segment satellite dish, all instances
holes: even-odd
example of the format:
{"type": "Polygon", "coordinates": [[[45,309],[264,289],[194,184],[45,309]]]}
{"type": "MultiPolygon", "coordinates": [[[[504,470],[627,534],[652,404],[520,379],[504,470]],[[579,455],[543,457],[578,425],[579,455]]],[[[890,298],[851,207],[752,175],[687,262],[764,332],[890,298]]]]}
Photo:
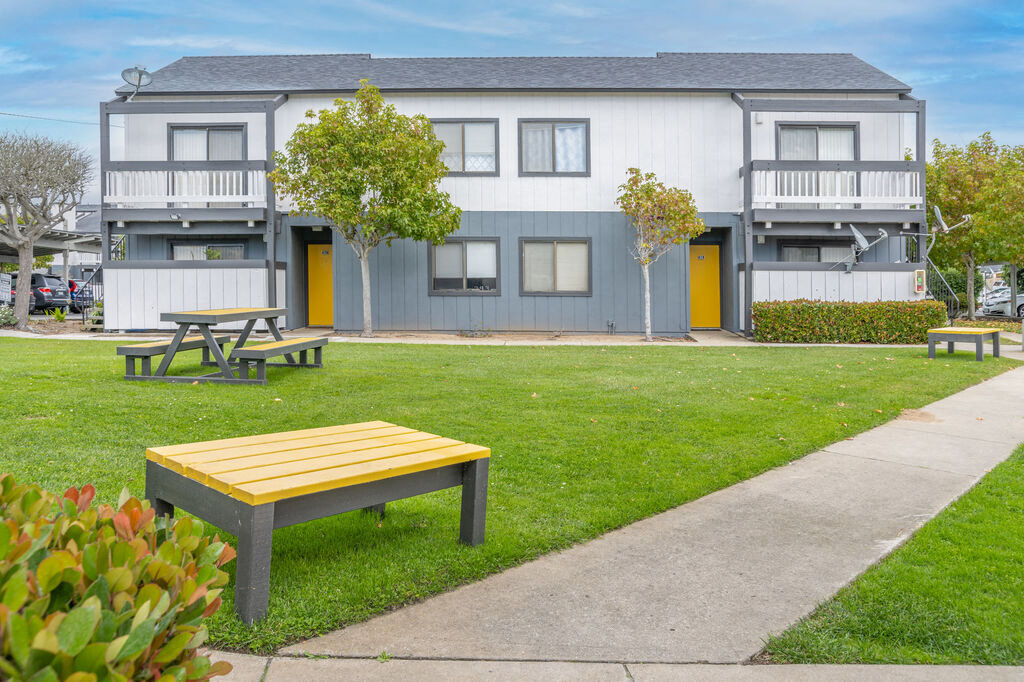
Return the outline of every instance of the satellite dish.
{"type": "Polygon", "coordinates": [[[875,245],[889,237],[887,231],[881,228],[878,229],[878,236],[874,241],[869,241],[862,232],[853,225],[849,224],[855,243],[851,245],[851,255],[838,262],[834,267],[841,265],[845,265],[847,274],[852,272],[852,268],[858,261],[861,255],[875,245]]]}
{"type": "Polygon", "coordinates": [[[124,81],[136,89],[128,99],[130,101],[137,95],[140,89],[152,83],[152,75],[148,72],[144,66],[136,65],[136,66],[126,69],[121,72],[121,76],[124,81]]]}
{"type": "Polygon", "coordinates": [[[849,226],[853,234],[856,243],[860,250],[861,251],[867,250],[870,246],[870,244],[863,234],[853,225],[851,223],[849,226]]]}
{"type": "Polygon", "coordinates": [[[946,224],[942,216],[938,205],[934,205],[933,208],[937,223],[937,229],[935,232],[947,233],[952,230],[971,223],[972,219],[971,215],[965,215],[961,217],[961,222],[951,227],[946,224]]]}

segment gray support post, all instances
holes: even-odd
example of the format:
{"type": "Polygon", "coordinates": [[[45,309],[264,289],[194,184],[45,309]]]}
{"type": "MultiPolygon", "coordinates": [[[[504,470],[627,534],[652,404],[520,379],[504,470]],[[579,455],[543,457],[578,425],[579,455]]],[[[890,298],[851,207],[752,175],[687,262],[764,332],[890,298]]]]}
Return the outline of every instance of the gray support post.
{"type": "Polygon", "coordinates": [[[379,504],[373,505],[363,508],[362,511],[368,513],[373,513],[383,520],[385,513],[386,503],[381,503],[379,504]]]}
{"type": "Polygon", "coordinates": [[[266,103],[265,117],[266,151],[268,175],[266,181],[266,213],[267,259],[267,307],[277,307],[276,269],[276,204],[273,184],[269,178],[269,173],[274,170],[273,156],[275,141],[275,116],[276,104],[274,100],[266,103]]]}
{"type": "Polygon", "coordinates": [[[1019,293],[1017,284],[1018,266],[1011,264],[1009,265],[1010,281],[1010,300],[1008,313],[1008,317],[1023,317],[1018,314],[1018,309],[1017,298],[1019,293]]]}
{"type": "Polygon", "coordinates": [[[238,533],[238,551],[236,573],[235,600],[236,612],[244,623],[249,625],[265,616],[268,609],[272,545],[272,533],[274,525],[274,502],[250,507],[242,516],[238,533]]]}
{"type": "Polygon", "coordinates": [[[984,355],[984,335],[977,335],[975,340],[976,344],[976,360],[980,362],[983,361],[984,355]]]}
{"type": "Polygon", "coordinates": [[[749,100],[744,100],[741,105],[742,109],[743,123],[742,133],[743,137],[743,220],[744,270],[744,334],[748,337],[752,337],[752,317],[753,279],[752,256],[753,252],[752,215],[752,142],[751,119],[751,105],[749,100]]]}
{"type": "MultiPolygon", "coordinates": [[[[69,249],[65,248],[62,253],[63,265],[63,277],[66,282],[70,282],[70,268],[69,259],[70,253],[69,249]]],[[[77,224],[76,227],[77,230],[77,224]]]]}
{"type": "Polygon", "coordinates": [[[486,510],[489,457],[470,461],[464,465],[462,487],[460,530],[460,542],[470,546],[475,546],[483,543],[485,538],[486,510]]]}
{"type": "Polygon", "coordinates": [[[948,341],[947,344],[947,352],[948,354],[952,354],[954,353],[955,343],[954,341],[948,341]]]}
{"type": "Polygon", "coordinates": [[[151,376],[151,356],[143,356],[141,360],[142,360],[142,364],[141,371],[144,376],[151,376]]]}
{"type": "Polygon", "coordinates": [[[126,363],[126,367],[125,372],[126,377],[131,377],[136,376],[136,371],[135,356],[126,356],[125,359],[126,363]]]}
{"type": "MultiPolygon", "coordinates": [[[[198,329],[205,340],[208,348],[225,378],[234,379],[234,373],[229,363],[225,357],[220,346],[212,334],[209,324],[197,324],[198,329]]],[[[183,324],[181,327],[187,329],[188,325],[183,324]]],[[[169,353],[177,348],[167,350],[169,353]]]]}
{"type": "Polygon", "coordinates": [[[164,376],[179,346],[186,335],[189,327],[189,324],[179,324],[179,327],[168,348],[165,352],[164,356],[156,372],[156,376],[164,376]]]}
{"type": "Polygon", "coordinates": [[[1000,357],[1000,336],[1001,332],[997,330],[992,336],[993,350],[993,357],[997,358],[1000,357]]]}
{"type": "MultiPolygon", "coordinates": [[[[917,106],[917,111],[915,115],[916,127],[916,159],[920,164],[920,181],[922,201],[922,209],[927,210],[926,195],[926,171],[925,167],[927,155],[926,122],[926,102],[918,99],[917,106]]],[[[927,244],[928,223],[926,217],[918,232],[924,233],[917,238],[918,262],[925,263],[927,244]]]]}
{"type": "Polygon", "coordinates": [[[931,335],[929,335],[928,342],[928,356],[931,360],[936,358],[936,339],[931,335]]]}

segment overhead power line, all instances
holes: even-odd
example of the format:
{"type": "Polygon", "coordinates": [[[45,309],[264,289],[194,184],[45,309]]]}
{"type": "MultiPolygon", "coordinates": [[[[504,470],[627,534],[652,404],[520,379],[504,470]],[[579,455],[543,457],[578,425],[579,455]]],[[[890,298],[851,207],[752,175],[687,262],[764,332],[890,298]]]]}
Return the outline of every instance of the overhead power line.
{"type": "MultiPolygon", "coordinates": [[[[67,119],[30,115],[7,112],[0,111],[0,115],[7,116],[40,120],[86,125],[91,125],[100,126],[99,122],[80,121],[67,119]]],[[[124,126],[114,124],[109,124],[113,127],[123,128],[124,126]]]]}

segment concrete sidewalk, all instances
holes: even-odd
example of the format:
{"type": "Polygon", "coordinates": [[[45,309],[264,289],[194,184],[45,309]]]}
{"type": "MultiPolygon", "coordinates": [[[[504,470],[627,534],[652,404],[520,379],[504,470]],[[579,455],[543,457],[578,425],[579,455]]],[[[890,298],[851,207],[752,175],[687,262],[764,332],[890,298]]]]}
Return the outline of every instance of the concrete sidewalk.
{"type": "Polygon", "coordinates": [[[784,630],[893,549],[1024,442],[1024,371],[1021,367],[783,467],[580,545],[357,625],[282,650],[283,655],[373,658],[385,651],[396,658],[613,663],[740,663],[759,652],[767,635],[784,630]]]}

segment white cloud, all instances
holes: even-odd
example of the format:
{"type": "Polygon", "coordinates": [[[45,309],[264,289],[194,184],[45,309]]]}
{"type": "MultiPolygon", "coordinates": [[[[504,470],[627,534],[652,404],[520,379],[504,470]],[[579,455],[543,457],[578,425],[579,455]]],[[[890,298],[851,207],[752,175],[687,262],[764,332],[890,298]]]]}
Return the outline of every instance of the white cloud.
{"type": "Polygon", "coordinates": [[[409,24],[436,29],[463,33],[502,37],[507,37],[527,34],[530,24],[504,14],[491,12],[486,14],[452,20],[448,20],[435,16],[408,11],[370,0],[357,0],[352,4],[368,12],[409,24]]]}
{"type": "Polygon", "coordinates": [[[9,74],[18,74],[47,69],[46,65],[32,60],[29,56],[15,50],[7,46],[0,45],[0,73],[9,74]]]}
{"type": "Polygon", "coordinates": [[[127,44],[134,47],[177,48],[192,50],[219,50],[237,52],[268,52],[279,53],[291,50],[277,42],[270,42],[254,41],[242,38],[222,36],[187,35],[178,35],[172,37],[150,38],[141,37],[128,40],[127,44]]]}

